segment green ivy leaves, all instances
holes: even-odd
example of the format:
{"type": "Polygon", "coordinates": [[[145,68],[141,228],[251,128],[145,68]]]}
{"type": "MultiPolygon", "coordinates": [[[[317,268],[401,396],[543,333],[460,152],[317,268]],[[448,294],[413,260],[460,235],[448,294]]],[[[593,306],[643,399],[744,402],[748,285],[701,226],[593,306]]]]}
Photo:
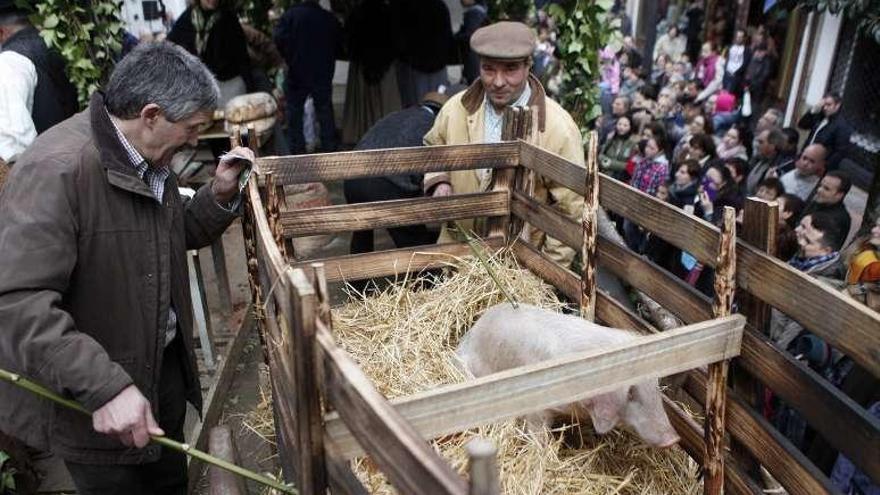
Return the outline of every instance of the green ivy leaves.
{"type": "Polygon", "coordinates": [[[85,107],[90,96],[108,76],[112,69],[114,56],[121,51],[121,36],[123,28],[119,15],[120,9],[119,2],[112,0],[91,0],[87,11],[79,0],[40,0],[36,2],[30,2],[26,0],[16,0],[17,5],[31,12],[30,21],[39,28],[41,36],[48,46],[58,51],[67,63],[68,77],[77,89],[80,105],[85,107]]]}

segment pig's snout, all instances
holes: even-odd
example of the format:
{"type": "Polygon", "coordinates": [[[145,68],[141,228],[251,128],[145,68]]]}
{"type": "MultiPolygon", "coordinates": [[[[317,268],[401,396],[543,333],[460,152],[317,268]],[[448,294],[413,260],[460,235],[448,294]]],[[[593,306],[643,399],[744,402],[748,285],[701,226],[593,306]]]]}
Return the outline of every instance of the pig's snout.
{"type": "Polygon", "coordinates": [[[680,437],[676,434],[672,434],[662,440],[656,447],[664,449],[669,448],[675,445],[680,441],[680,437]]]}

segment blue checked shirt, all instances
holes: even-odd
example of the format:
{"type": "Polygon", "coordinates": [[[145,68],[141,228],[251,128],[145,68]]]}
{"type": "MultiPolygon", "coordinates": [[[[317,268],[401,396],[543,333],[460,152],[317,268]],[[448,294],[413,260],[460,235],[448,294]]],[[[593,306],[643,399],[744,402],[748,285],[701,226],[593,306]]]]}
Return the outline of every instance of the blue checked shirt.
{"type": "MultiPolygon", "coordinates": [[[[156,200],[161,204],[164,195],[165,183],[170,174],[170,170],[165,167],[154,168],[149,166],[146,160],[131,144],[119,129],[113,117],[111,115],[110,119],[113,124],[116,134],[120,142],[127,153],[130,163],[138,175],[148,186],[152,192],[156,200]]],[[[174,307],[170,306],[166,322],[164,345],[166,346],[171,343],[176,334],[177,324],[178,320],[174,307]]]]}

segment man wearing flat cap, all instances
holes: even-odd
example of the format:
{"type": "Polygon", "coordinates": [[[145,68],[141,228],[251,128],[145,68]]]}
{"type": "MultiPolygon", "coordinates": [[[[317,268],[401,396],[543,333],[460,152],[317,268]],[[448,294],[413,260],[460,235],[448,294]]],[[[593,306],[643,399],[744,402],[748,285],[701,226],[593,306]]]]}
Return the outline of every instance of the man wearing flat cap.
{"type": "MultiPolygon", "coordinates": [[[[526,25],[516,22],[500,22],[478,29],[470,39],[471,49],[480,56],[480,77],[464,92],[454,96],[444,105],[430,131],[425,135],[424,142],[428,145],[446,145],[501,142],[504,108],[511,106],[531,107],[533,114],[534,127],[528,140],[533,144],[583,166],[584,156],[580,131],[571,116],[557,103],[547,96],[542,85],[530,72],[532,55],[536,43],[534,34],[526,25]]],[[[438,196],[486,191],[490,185],[491,170],[482,169],[425,174],[424,186],[426,193],[438,196]]],[[[580,221],[582,198],[572,191],[544,178],[538,178],[534,193],[536,198],[553,206],[571,218],[580,221]]],[[[573,260],[575,252],[557,240],[536,232],[531,240],[551,258],[567,266],[573,260]]],[[[452,240],[444,231],[439,242],[452,240]]]]}

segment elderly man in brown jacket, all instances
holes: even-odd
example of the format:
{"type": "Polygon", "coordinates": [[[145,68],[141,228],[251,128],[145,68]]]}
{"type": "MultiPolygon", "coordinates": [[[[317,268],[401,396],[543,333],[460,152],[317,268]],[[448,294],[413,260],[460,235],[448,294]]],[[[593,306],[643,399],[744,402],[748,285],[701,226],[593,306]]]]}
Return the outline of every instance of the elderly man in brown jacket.
{"type": "Polygon", "coordinates": [[[186,250],[210,244],[237,215],[238,177],[244,161],[221,161],[214,179],[184,205],[178,193],[176,179],[168,167],[172,157],[183,145],[196,143],[199,127],[210,119],[220,93],[215,79],[199,60],[169,42],[140,45],[116,66],[104,93],[95,93],[87,109],[41,135],[17,162],[0,197],[0,366],[40,382],[95,412],[90,419],[8,385],[0,384],[0,430],[34,447],[49,450],[64,459],[80,494],[105,493],[185,493],[187,481],[185,456],[148,443],[150,434],[164,434],[182,442],[186,400],[200,408],[201,397],[192,345],[192,313],[187,276],[186,250]]]}

